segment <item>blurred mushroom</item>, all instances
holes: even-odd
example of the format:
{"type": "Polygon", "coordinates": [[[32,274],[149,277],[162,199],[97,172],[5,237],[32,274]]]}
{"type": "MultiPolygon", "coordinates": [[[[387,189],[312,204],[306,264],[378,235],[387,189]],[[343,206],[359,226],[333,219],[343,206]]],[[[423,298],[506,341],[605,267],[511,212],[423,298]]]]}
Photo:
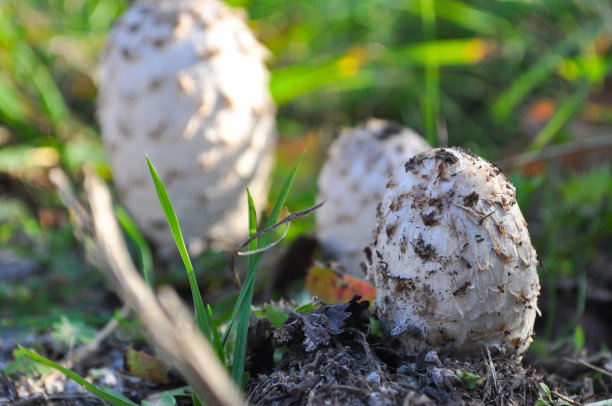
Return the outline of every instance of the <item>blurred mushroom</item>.
{"type": "Polygon", "coordinates": [[[383,195],[388,178],[408,159],[418,153],[430,148],[423,138],[411,130],[397,123],[375,119],[371,119],[359,127],[352,129],[345,129],[330,147],[327,160],[322,169],[318,181],[318,194],[317,201],[327,200],[326,204],[316,212],[317,237],[321,243],[323,252],[326,257],[339,262],[347,273],[364,278],[366,273],[361,264],[365,262],[364,248],[369,245],[376,223],[376,207],[383,195]]]}
{"type": "Polygon", "coordinates": [[[477,354],[482,345],[520,356],[531,343],[540,287],[536,268],[537,256],[529,237],[527,225],[515,200],[515,189],[496,166],[470,152],[457,148],[431,150],[413,157],[389,180],[385,194],[377,213],[377,227],[371,247],[371,261],[368,268],[369,276],[375,283],[377,291],[376,308],[385,330],[399,337],[409,349],[423,342],[440,349],[455,350],[455,355],[466,356],[477,354]]]}
{"type": "Polygon", "coordinates": [[[275,138],[274,106],[268,90],[268,72],[264,64],[267,51],[259,44],[238,14],[217,0],[152,0],[135,2],[117,21],[110,32],[100,63],[98,114],[102,135],[112,166],[118,196],[146,235],[161,247],[172,246],[172,237],[157,198],[145,159],[146,152],[156,167],[174,205],[182,230],[192,249],[205,247],[228,248],[247,235],[248,219],[245,187],[249,187],[257,208],[265,206],[275,138]]]}

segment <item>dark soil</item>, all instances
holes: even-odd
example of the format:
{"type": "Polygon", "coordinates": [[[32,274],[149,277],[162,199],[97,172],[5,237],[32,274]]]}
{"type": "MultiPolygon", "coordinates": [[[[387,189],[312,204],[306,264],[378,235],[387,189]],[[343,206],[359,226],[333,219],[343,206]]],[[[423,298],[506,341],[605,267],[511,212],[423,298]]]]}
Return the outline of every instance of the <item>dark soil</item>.
{"type": "MultiPolygon", "coordinates": [[[[582,364],[581,372],[572,361],[558,361],[568,369],[563,377],[554,371],[560,371],[560,365],[541,365],[537,368],[502,357],[492,357],[486,350],[476,359],[461,361],[438,354],[431,348],[412,354],[400,353],[398,344],[369,333],[371,315],[367,308],[367,302],[358,303],[354,298],[350,303],[335,306],[325,305],[311,314],[303,315],[293,313],[283,327],[275,329],[267,324],[268,333],[262,333],[262,325],[258,326],[259,348],[267,348],[260,362],[270,364],[264,360],[271,357],[270,346],[287,346],[280,362],[274,369],[255,374],[247,386],[248,401],[255,405],[434,405],[438,404],[495,405],[534,405],[544,393],[539,387],[542,381],[552,389],[554,399],[560,398],[578,403],[609,397],[612,379],[605,375],[599,377],[596,384],[589,376],[595,370],[582,364]],[[459,377],[466,372],[480,376],[472,379],[473,388],[469,388],[471,379],[459,377]]],[[[601,355],[598,363],[612,362],[609,355],[601,355]]]]}

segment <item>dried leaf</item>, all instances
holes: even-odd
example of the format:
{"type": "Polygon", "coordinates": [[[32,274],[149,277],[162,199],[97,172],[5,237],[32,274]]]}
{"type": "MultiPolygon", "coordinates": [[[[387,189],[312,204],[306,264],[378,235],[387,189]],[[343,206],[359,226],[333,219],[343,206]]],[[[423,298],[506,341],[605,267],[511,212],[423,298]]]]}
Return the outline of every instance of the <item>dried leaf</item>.
{"type": "Polygon", "coordinates": [[[136,351],[128,346],[124,351],[124,368],[127,375],[164,384],[169,383],[168,372],[169,374],[170,367],[161,360],[154,357],[143,352],[136,351]]]}
{"type": "Polygon", "coordinates": [[[324,267],[312,266],[309,271],[306,283],[306,287],[310,294],[318,297],[324,302],[333,304],[347,302],[355,295],[359,295],[365,300],[372,302],[376,296],[376,292],[375,287],[366,282],[354,277],[346,275],[339,275],[335,273],[329,268],[324,267]]]}
{"type": "Polygon", "coordinates": [[[336,305],[325,305],[314,311],[308,314],[290,313],[289,318],[283,327],[275,331],[275,336],[278,341],[282,343],[294,342],[298,340],[303,340],[307,352],[314,351],[321,346],[328,345],[332,334],[337,335],[343,332],[346,326],[357,326],[364,323],[369,323],[368,317],[364,311],[369,305],[368,301],[359,302],[360,296],[354,296],[349,302],[336,305]]]}

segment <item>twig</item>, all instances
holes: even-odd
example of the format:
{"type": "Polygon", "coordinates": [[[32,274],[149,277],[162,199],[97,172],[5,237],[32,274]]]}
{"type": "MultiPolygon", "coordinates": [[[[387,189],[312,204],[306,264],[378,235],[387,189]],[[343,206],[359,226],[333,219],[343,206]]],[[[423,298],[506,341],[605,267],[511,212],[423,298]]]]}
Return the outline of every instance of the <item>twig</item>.
{"type": "MultiPolygon", "coordinates": [[[[93,233],[93,223],[88,212],[76,195],[68,177],[60,167],[50,169],[49,178],[54,185],[61,200],[72,215],[76,225],[75,232],[76,238],[87,246],[87,243],[93,233]]],[[[71,368],[92,353],[96,351],[104,340],[105,340],[115,331],[119,324],[116,318],[112,318],[102,329],[97,332],[93,340],[80,346],[73,354],[69,353],[66,357],[60,364],[68,368],[71,368]]],[[[45,383],[57,378],[62,373],[58,371],[55,371],[43,378],[45,383]]],[[[129,313],[129,307],[125,304],[119,311],[119,317],[126,317],[129,313]]]]}
{"type": "MultiPolygon", "coordinates": [[[[63,169],[56,167],[49,170],[49,178],[54,185],[58,193],[60,198],[64,204],[74,216],[77,226],[77,230],[84,234],[91,234],[93,230],[91,220],[87,211],[76,196],[69,180],[63,169]]],[[[82,236],[77,235],[80,240],[82,236]]]]}
{"type": "MultiPolygon", "coordinates": [[[[91,354],[97,351],[102,342],[104,342],[116,329],[120,324],[114,316],[102,329],[97,332],[93,340],[78,347],[74,354],[69,351],[65,359],[59,362],[59,364],[69,369],[91,354]]],[[[47,387],[54,381],[64,375],[59,370],[53,370],[52,372],[46,375],[42,376],[38,382],[47,387]]],[[[119,314],[120,317],[126,317],[129,313],[129,306],[125,305],[120,309],[119,314]]]]}
{"type": "Polygon", "coordinates": [[[289,223],[285,224],[285,229],[281,237],[277,240],[261,248],[256,249],[247,251],[238,251],[235,253],[239,256],[245,256],[252,255],[257,253],[264,252],[275,246],[286,237],[287,234],[289,229],[289,223]]]}
{"type": "Polygon", "coordinates": [[[612,148],[612,136],[608,135],[603,135],[570,142],[559,145],[554,145],[543,148],[537,155],[532,152],[525,152],[497,162],[498,165],[505,171],[518,167],[524,166],[533,163],[560,158],[564,156],[591,150],[597,150],[605,148],[612,148]]]}
{"type": "Polygon", "coordinates": [[[250,255],[255,253],[264,251],[271,248],[279,242],[283,237],[277,241],[268,245],[267,246],[256,250],[245,252],[240,252],[241,249],[247,247],[252,241],[273,230],[300,217],[305,216],[324,205],[326,201],[325,200],[309,208],[289,215],[277,223],[264,229],[264,230],[258,232],[237,246],[233,253],[232,257],[230,260],[230,273],[235,284],[239,291],[241,288],[241,284],[239,276],[236,270],[235,262],[237,255],[250,255]]]}
{"type": "Polygon", "coordinates": [[[58,404],[82,404],[81,402],[90,405],[105,405],[104,401],[97,397],[88,393],[82,393],[76,392],[74,393],[46,394],[39,394],[23,399],[14,401],[10,404],[13,406],[34,406],[58,404]]]}
{"type": "Polygon", "coordinates": [[[551,393],[561,399],[573,405],[581,405],[581,403],[577,402],[570,398],[556,391],[552,390],[551,389],[551,393]]]}
{"type": "Polygon", "coordinates": [[[488,358],[490,368],[494,383],[494,387],[495,395],[496,399],[499,396],[498,383],[495,367],[492,360],[489,348],[486,345],[486,350],[488,358]]]}
{"type": "Polygon", "coordinates": [[[486,219],[496,213],[496,212],[495,208],[493,211],[487,214],[479,220],[479,225],[483,225],[482,224],[484,221],[486,219]]]}
{"type": "Polygon", "coordinates": [[[563,357],[563,361],[564,360],[571,363],[580,364],[594,370],[610,377],[612,377],[612,373],[604,369],[590,363],[583,359],[573,360],[569,358],[565,357],[563,357]]]}
{"type": "MultiPolygon", "coordinates": [[[[82,345],[75,351],[73,355],[67,358],[64,362],[64,366],[70,368],[92,353],[98,350],[100,344],[110,336],[119,326],[119,322],[116,317],[114,317],[100,330],[99,330],[92,341],[82,345]]],[[[124,318],[129,315],[129,308],[125,303],[122,308],[119,310],[118,317],[124,318]]]]}
{"type": "Polygon", "coordinates": [[[193,318],[187,315],[188,311],[181,307],[178,297],[167,288],[160,292],[159,298],[152,292],[132,262],[116,219],[113,213],[110,194],[103,181],[91,173],[86,173],[85,185],[92,212],[97,245],[107,266],[107,275],[114,284],[119,295],[134,311],[139,318],[153,343],[161,349],[167,359],[180,371],[203,401],[211,405],[242,405],[243,402],[235,386],[218,360],[211,346],[194,327],[193,318]]]}

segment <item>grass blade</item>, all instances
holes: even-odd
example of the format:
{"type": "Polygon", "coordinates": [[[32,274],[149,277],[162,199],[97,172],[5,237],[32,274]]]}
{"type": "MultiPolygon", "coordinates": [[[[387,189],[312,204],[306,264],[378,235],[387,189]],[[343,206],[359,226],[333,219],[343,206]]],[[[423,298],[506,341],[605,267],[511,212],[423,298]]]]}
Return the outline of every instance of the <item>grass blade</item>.
{"type": "Polygon", "coordinates": [[[194,405],[195,406],[204,406],[197,394],[193,393],[191,396],[191,399],[194,405]]]}
{"type": "Polygon", "coordinates": [[[579,111],[588,95],[589,88],[589,84],[587,81],[583,81],[569,98],[564,101],[557,112],[537,135],[534,139],[529,148],[529,150],[535,154],[538,154],[552,139],[563,126],[579,111]]]}
{"type": "Polygon", "coordinates": [[[45,64],[38,57],[33,49],[24,41],[14,45],[12,56],[17,63],[20,69],[25,73],[26,79],[30,81],[34,86],[51,121],[57,126],[66,121],[69,114],[69,109],[66,104],[61,92],[57,86],[53,77],[45,64]]]}
{"type": "MultiPolygon", "coordinates": [[[[515,32],[516,28],[506,19],[500,16],[493,14],[482,7],[469,5],[462,1],[450,0],[437,0],[437,5],[436,16],[438,20],[445,20],[451,22],[459,27],[470,30],[482,36],[496,36],[503,32],[515,32]]],[[[418,2],[410,2],[400,2],[400,8],[408,13],[420,15],[420,8],[418,2]]]]}
{"type": "Polygon", "coordinates": [[[246,300],[243,307],[241,308],[237,326],[237,333],[233,359],[232,373],[232,377],[237,386],[240,388],[242,387],[242,380],[244,371],[244,367],[248,326],[250,315],[250,305],[252,301],[254,284],[245,285],[242,290],[246,289],[246,300]]]}
{"type": "Polygon", "coordinates": [[[207,311],[208,318],[210,322],[212,332],[212,336],[213,340],[212,341],[214,350],[222,364],[222,365],[226,365],[226,361],[225,352],[223,347],[222,342],[218,333],[218,328],[214,319],[210,305],[207,305],[206,309],[207,311]]]}
{"type": "Polygon", "coordinates": [[[194,273],[193,266],[190,260],[187,250],[177,218],[165,188],[148,156],[146,156],[150,171],[155,184],[156,190],[162,207],[170,227],[173,236],[187,271],[190,286],[193,298],[197,325],[200,330],[209,341],[211,341],[210,327],[203,301],[194,273]]]}
{"type": "Polygon", "coordinates": [[[555,45],[548,53],[544,55],[528,69],[516,79],[508,89],[498,97],[492,106],[491,110],[493,117],[499,120],[505,119],[515,108],[526,95],[539,83],[548,77],[549,72],[559,65],[560,60],[576,48],[591,41],[601,30],[604,23],[601,18],[576,31],[555,45]]]}
{"type": "Polygon", "coordinates": [[[273,97],[275,101],[279,106],[287,103],[303,95],[314,91],[328,85],[340,83],[356,76],[367,61],[367,52],[357,48],[329,58],[323,58],[304,64],[295,64],[274,69],[271,79],[270,88],[273,97]],[[345,66],[352,66],[348,70],[345,66]]]}
{"type": "Polygon", "coordinates": [[[149,246],[144,237],[125,209],[118,205],[115,208],[115,214],[120,224],[126,233],[136,245],[139,251],[143,275],[149,287],[153,288],[154,284],[153,263],[152,254],[149,246]]]}
{"type": "MultiPolygon", "coordinates": [[[[267,227],[273,225],[278,217],[285,202],[288,192],[295,177],[295,174],[304,154],[302,153],[286,179],[284,183],[266,226],[267,227]]],[[[248,271],[252,268],[247,267],[247,275],[231,316],[228,325],[223,342],[226,342],[236,317],[244,301],[247,294],[244,287],[254,279],[254,275],[248,271]]],[[[247,262],[250,258],[254,263],[252,266],[257,266],[263,253],[248,256],[247,262]]],[[[257,247],[268,245],[267,244],[270,238],[269,233],[261,238],[262,243],[258,244],[257,247]]]]}
{"type": "MultiPolygon", "coordinates": [[[[248,321],[250,314],[250,304],[252,300],[253,291],[252,287],[253,283],[247,284],[246,279],[242,290],[247,289],[245,301],[246,305],[240,308],[240,313],[237,330],[237,334],[233,360],[232,376],[238,387],[242,387],[242,382],[247,336],[248,334],[244,334],[245,324],[248,333],[248,321]]],[[[249,237],[253,236],[257,231],[257,226],[256,209],[252,197],[248,188],[247,191],[249,218],[249,237]]],[[[253,269],[254,255],[247,256],[247,274],[253,269]]],[[[249,251],[258,248],[258,242],[254,240],[249,243],[249,251]]]]}
{"type": "MultiPolygon", "coordinates": [[[[438,53],[436,49],[432,48],[427,48],[425,55],[425,98],[423,102],[422,112],[425,131],[427,140],[430,145],[434,146],[438,145],[439,93],[439,68],[438,53]]],[[[436,35],[436,22],[435,5],[433,0],[420,0],[421,19],[423,26],[423,32],[425,41],[435,41],[436,35]]]]}
{"type": "Polygon", "coordinates": [[[19,351],[30,358],[61,372],[85,388],[89,392],[110,403],[117,406],[138,406],[138,404],[130,400],[126,397],[116,392],[109,388],[92,384],[74,372],[52,361],[21,346],[19,346],[19,351]]]}
{"type": "MultiPolygon", "coordinates": [[[[244,367],[244,360],[249,318],[254,286],[255,272],[263,255],[263,252],[248,256],[247,274],[242,289],[238,298],[231,317],[228,326],[224,339],[224,344],[227,339],[237,315],[241,315],[238,321],[236,343],[233,360],[233,364],[232,377],[239,387],[241,387],[244,367]]],[[[270,216],[266,224],[266,228],[275,224],[285,204],[289,191],[294,180],[297,171],[305,152],[303,152],[298,159],[287,177],[276,201],[270,216]]],[[[255,248],[259,248],[267,245],[271,237],[271,233],[267,233],[260,238],[255,248]]],[[[249,214],[250,223],[254,218],[249,214]]],[[[251,198],[248,205],[252,206],[252,200],[251,198]]]]}
{"type": "Polygon", "coordinates": [[[470,38],[466,39],[453,39],[426,41],[398,47],[389,49],[397,58],[398,65],[410,67],[424,65],[426,68],[429,64],[430,55],[434,55],[437,67],[444,66],[469,65],[475,64],[485,58],[488,47],[493,46],[484,40],[476,38],[470,38]]]}
{"type": "MultiPolygon", "coordinates": [[[[249,215],[249,237],[253,236],[257,231],[257,219],[256,210],[252,196],[249,189],[247,188],[247,192],[249,215]]],[[[252,241],[249,245],[249,250],[257,249],[257,241],[252,241]]],[[[251,256],[247,257],[247,269],[249,269],[252,261],[251,256]]]]}
{"type": "Polygon", "coordinates": [[[15,87],[14,83],[7,76],[5,72],[0,72],[0,118],[9,124],[19,126],[28,122],[27,111],[27,106],[23,99],[23,95],[15,87]]]}

